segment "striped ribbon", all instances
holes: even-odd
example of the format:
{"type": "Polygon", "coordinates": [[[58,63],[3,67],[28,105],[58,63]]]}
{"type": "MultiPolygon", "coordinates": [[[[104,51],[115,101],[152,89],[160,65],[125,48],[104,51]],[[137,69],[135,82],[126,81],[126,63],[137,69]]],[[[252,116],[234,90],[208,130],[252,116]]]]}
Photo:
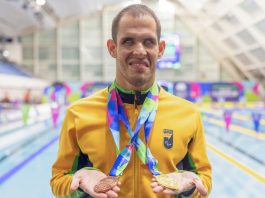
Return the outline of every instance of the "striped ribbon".
{"type": "Polygon", "coordinates": [[[158,162],[153,156],[150,150],[142,141],[138,136],[140,129],[144,124],[144,131],[146,143],[147,143],[149,138],[151,129],[153,125],[158,105],[159,89],[157,83],[154,83],[150,89],[144,102],[139,115],[137,119],[136,125],[134,131],[132,131],[127,114],[121,99],[118,92],[117,87],[115,82],[113,82],[109,89],[108,102],[108,112],[107,112],[109,128],[115,143],[117,156],[113,166],[110,171],[109,176],[120,176],[128,164],[130,159],[134,146],[140,159],[142,163],[148,166],[153,175],[159,175],[160,173],[158,170],[158,162]],[[124,124],[127,131],[131,138],[128,144],[120,151],[120,131],[119,120],[124,124]]]}

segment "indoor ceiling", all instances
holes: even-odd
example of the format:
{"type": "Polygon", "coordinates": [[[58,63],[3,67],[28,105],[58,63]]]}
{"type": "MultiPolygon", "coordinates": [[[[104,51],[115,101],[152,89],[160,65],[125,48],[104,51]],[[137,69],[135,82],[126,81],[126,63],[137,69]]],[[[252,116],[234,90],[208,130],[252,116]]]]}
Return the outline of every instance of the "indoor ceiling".
{"type": "Polygon", "coordinates": [[[98,10],[105,6],[111,5],[122,1],[120,0],[70,0],[66,1],[62,0],[0,0],[0,35],[15,36],[26,30],[30,30],[32,28],[40,27],[45,28],[54,27],[55,25],[69,17],[87,16],[88,15],[96,10],[98,10]],[[46,2],[42,7],[36,3],[37,1],[42,2],[46,2]]]}
{"type": "Polygon", "coordinates": [[[261,81],[265,84],[265,5],[265,0],[181,0],[174,0],[182,9],[190,14],[189,17],[182,17],[183,21],[185,21],[193,31],[208,46],[218,59],[221,62],[232,72],[240,73],[243,78],[261,81]]]}
{"type": "MultiPolygon", "coordinates": [[[[177,6],[178,13],[176,14],[198,37],[211,51],[214,56],[220,61],[227,71],[243,79],[257,80],[261,81],[265,79],[265,0],[173,0],[169,0],[177,6]]],[[[9,37],[13,37],[33,28],[40,27],[52,27],[64,20],[70,17],[86,16],[93,12],[116,3],[125,2],[120,0],[74,0],[70,1],[58,0],[48,0],[44,6],[37,6],[34,0],[0,0],[0,38],[5,36],[9,37]]],[[[130,2],[141,2],[139,0],[130,2]]],[[[148,0],[153,2],[159,0],[148,0]]]]}

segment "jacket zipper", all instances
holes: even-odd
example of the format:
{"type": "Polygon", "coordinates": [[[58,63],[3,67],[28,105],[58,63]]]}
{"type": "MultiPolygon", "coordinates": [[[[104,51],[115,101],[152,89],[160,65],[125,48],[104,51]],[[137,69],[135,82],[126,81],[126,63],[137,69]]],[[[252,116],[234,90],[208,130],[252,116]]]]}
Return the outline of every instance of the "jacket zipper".
{"type": "MultiPolygon", "coordinates": [[[[136,150],[135,151],[135,148],[133,153],[134,153],[133,157],[134,161],[134,198],[139,198],[139,192],[138,192],[139,190],[138,183],[139,185],[138,180],[139,180],[138,171],[139,165],[137,157],[138,157],[136,150]]],[[[134,127],[137,121],[138,115],[139,115],[137,105],[137,97],[135,92],[134,99],[134,118],[135,116],[134,123],[134,127]]]]}

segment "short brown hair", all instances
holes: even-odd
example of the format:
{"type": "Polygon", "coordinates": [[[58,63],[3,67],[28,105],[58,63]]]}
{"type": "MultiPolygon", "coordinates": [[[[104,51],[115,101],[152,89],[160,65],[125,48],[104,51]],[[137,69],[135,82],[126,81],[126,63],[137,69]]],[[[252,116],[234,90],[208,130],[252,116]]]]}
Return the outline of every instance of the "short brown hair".
{"type": "Polygon", "coordinates": [[[122,9],[115,17],[112,22],[112,39],[116,42],[118,33],[119,23],[123,15],[128,14],[134,17],[140,17],[138,16],[148,15],[152,17],[155,21],[156,25],[157,35],[158,40],[160,40],[161,30],[161,25],[159,20],[153,10],[146,6],[142,4],[132,4],[122,9]]]}

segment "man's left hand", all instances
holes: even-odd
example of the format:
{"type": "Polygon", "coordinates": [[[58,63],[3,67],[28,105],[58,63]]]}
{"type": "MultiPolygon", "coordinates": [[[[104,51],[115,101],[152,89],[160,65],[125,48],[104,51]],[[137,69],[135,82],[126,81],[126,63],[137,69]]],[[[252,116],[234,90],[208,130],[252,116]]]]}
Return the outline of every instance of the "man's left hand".
{"type": "Polygon", "coordinates": [[[157,182],[155,178],[152,179],[151,187],[152,187],[154,193],[159,193],[161,192],[165,194],[172,195],[178,194],[189,190],[193,188],[194,187],[196,187],[198,191],[202,196],[206,196],[207,194],[207,190],[203,185],[202,181],[201,180],[195,173],[189,171],[185,171],[183,172],[178,173],[176,172],[167,174],[167,176],[168,176],[175,179],[177,181],[178,185],[178,190],[173,190],[162,186],[157,182]]]}

